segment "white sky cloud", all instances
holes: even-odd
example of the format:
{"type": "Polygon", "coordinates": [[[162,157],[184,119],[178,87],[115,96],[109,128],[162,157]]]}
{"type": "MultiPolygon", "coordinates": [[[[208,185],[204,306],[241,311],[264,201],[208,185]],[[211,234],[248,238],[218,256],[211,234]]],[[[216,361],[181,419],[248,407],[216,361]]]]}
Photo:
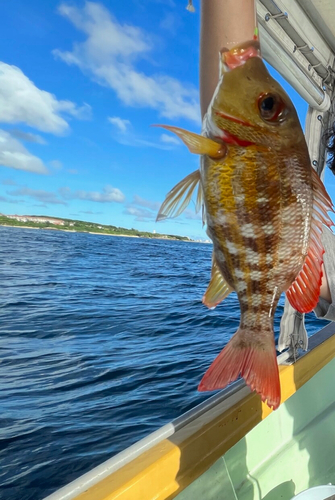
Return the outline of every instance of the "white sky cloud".
{"type": "MultiPolygon", "coordinates": [[[[14,200],[10,198],[2,196],[0,196],[0,200],[1,202],[10,203],[17,203],[17,200],[14,200]]],[[[23,201],[21,200],[20,200],[21,202],[23,201]]]]}
{"type": "Polygon", "coordinates": [[[56,193],[43,190],[39,190],[33,189],[27,187],[23,187],[13,191],[7,192],[8,195],[17,197],[21,196],[25,196],[33,199],[42,203],[48,204],[52,204],[67,205],[63,200],[59,199],[56,193]]]}
{"type": "Polygon", "coordinates": [[[108,121],[118,128],[117,129],[122,133],[125,133],[131,124],[131,123],[129,120],[120,118],[121,117],[108,117],[108,121]]]}
{"type": "Polygon", "coordinates": [[[111,186],[105,186],[101,192],[95,191],[87,191],[81,190],[73,191],[68,187],[62,187],[56,192],[42,190],[32,189],[28,187],[21,187],[12,191],[7,191],[7,194],[14,197],[27,197],[35,200],[41,203],[49,204],[68,205],[67,201],[74,200],[83,200],[96,202],[100,203],[123,202],[125,198],[124,194],[118,189],[111,186]]]}
{"type": "Polygon", "coordinates": [[[97,212],[89,210],[85,210],[87,211],[82,211],[78,212],[81,213],[89,215],[100,215],[104,212],[97,212]]]}
{"type": "Polygon", "coordinates": [[[161,205],[161,203],[159,202],[155,202],[148,200],[144,199],[137,195],[134,195],[133,198],[133,204],[136,205],[151,209],[151,210],[156,211],[158,211],[161,205]]]}
{"type": "Polygon", "coordinates": [[[49,166],[55,170],[61,170],[63,166],[62,162],[58,160],[52,160],[48,162],[49,166]]]}
{"type": "Polygon", "coordinates": [[[189,84],[184,84],[173,78],[163,74],[150,75],[146,74],[137,68],[135,63],[144,58],[147,63],[148,56],[154,48],[154,44],[150,37],[140,28],[126,24],[121,25],[103,5],[87,1],[82,9],[63,3],[59,8],[60,14],[69,19],[75,26],[79,30],[87,35],[86,41],[74,43],[72,51],[62,51],[57,49],[53,51],[54,55],[68,64],[77,65],[81,70],[90,74],[94,80],[113,89],[121,101],[127,105],[139,107],[149,107],[157,110],[160,115],[170,119],[185,118],[199,123],[200,119],[197,89],[189,84]]]}
{"type": "Polygon", "coordinates": [[[134,195],[132,203],[128,204],[123,212],[127,215],[131,215],[134,216],[136,221],[155,221],[157,216],[158,211],[160,207],[161,203],[153,201],[147,200],[137,195],[134,195]]]}
{"type": "Polygon", "coordinates": [[[59,191],[62,197],[68,200],[75,199],[91,201],[101,203],[108,203],[115,202],[122,203],[125,199],[124,194],[117,188],[108,185],[103,188],[102,192],[94,191],[85,191],[83,190],[71,191],[71,189],[67,187],[61,188],[59,191]]]}
{"type": "Polygon", "coordinates": [[[6,167],[41,174],[47,174],[48,171],[42,160],[32,154],[17,140],[8,133],[0,129],[0,165],[6,167]]]}
{"type": "MultiPolygon", "coordinates": [[[[161,202],[147,200],[137,195],[134,195],[132,203],[128,204],[125,208],[124,212],[125,214],[134,216],[136,221],[149,221],[156,220],[157,214],[161,205],[161,202]]],[[[183,218],[190,220],[203,220],[200,212],[196,214],[192,208],[187,208],[183,213],[183,218]]],[[[182,222],[179,219],[178,223],[182,222]]]]}
{"type": "MultiPolygon", "coordinates": [[[[166,150],[172,149],[169,145],[181,142],[171,137],[172,141],[168,139],[166,140],[160,138],[160,142],[153,142],[152,140],[148,140],[137,135],[131,130],[131,123],[129,120],[118,117],[108,117],[108,121],[114,126],[116,130],[113,134],[113,139],[119,143],[126,146],[137,147],[148,147],[166,150]]],[[[167,134],[163,134],[164,136],[169,137],[167,134]]]]}
{"type": "Polygon", "coordinates": [[[59,100],[52,94],[36,87],[34,83],[17,67],[0,62],[0,122],[7,123],[24,123],[41,131],[56,134],[62,134],[68,130],[69,126],[67,122],[61,115],[63,113],[74,117],[78,119],[85,119],[89,117],[91,110],[90,105],[84,104],[81,108],[71,101],[63,100],[59,100]]]}
{"type": "Polygon", "coordinates": [[[13,180],[9,178],[5,179],[4,178],[1,182],[2,185],[16,186],[17,185],[16,181],[13,180]]]}
{"type": "Polygon", "coordinates": [[[185,218],[191,220],[202,220],[202,218],[201,209],[197,214],[195,211],[195,207],[194,210],[190,209],[186,208],[188,209],[185,209],[184,214],[185,218]]]}
{"type": "Polygon", "coordinates": [[[160,141],[167,144],[180,145],[181,143],[181,141],[174,137],[167,134],[162,134],[160,137],[160,141]]]}
{"type": "Polygon", "coordinates": [[[156,215],[152,212],[144,208],[135,207],[131,205],[127,207],[126,208],[124,212],[126,215],[130,215],[134,216],[136,221],[153,221],[156,219],[156,215]]]}
{"type": "Polygon", "coordinates": [[[43,137],[37,134],[32,133],[23,131],[18,129],[7,130],[14,137],[21,140],[28,142],[42,144],[46,144],[46,142],[43,137]]]}
{"type": "Polygon", "coordinates": [[[160,23],[160,28],[169,32],[176,35],[181,24],[181,21],[179,17],[172,13],[166,13],[161,22],[160,23]]]}
{"type": "Polygon", "coordinates": [[[117,141],[118,143],[126,146],[135,147],[148,147],[163,150],[169,150],[173,149],[170,144],[159,141],[155,142],[151,140],[144,139],[132,133],[125,134],[120,132],[113,135],[113,139],[117,141]]]}

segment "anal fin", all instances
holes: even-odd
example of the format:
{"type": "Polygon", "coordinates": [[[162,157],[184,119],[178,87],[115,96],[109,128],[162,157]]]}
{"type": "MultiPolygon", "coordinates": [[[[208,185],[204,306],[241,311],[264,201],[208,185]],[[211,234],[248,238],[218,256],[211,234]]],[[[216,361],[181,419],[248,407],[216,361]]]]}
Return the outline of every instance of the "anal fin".
{"type": "Polygon", "coordinates": [[[216,260],[215,255],[213,252],[212,262],[211,279],[207,289],[203,297],[202,302],[209,308],[214,308],[232,292],[233,290],[228,284],[224,278],[218,266],[216,260]]]}

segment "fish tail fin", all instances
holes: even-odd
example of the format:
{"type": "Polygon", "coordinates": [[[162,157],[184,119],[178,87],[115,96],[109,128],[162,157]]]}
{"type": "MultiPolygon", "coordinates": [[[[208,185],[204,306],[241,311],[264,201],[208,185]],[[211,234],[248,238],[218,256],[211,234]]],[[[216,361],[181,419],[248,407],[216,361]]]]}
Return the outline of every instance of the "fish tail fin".
{"type": "Polygon", "coordinates": [[[260,394],[262,401],[266,401],[268,406],[277,409],[280,403],[280,385],[278,367],[274,342],[274,338],[272,328],[266,335],[262,335],[262,340],[255,341],[251,338],[252,332],[240,327],[224,349],[220,353],[211,365],[203,377],[198,388],[199,391],[210,391],[224,388],[225,386],[234,381],[241,375],[250,388],[260,394]]]}

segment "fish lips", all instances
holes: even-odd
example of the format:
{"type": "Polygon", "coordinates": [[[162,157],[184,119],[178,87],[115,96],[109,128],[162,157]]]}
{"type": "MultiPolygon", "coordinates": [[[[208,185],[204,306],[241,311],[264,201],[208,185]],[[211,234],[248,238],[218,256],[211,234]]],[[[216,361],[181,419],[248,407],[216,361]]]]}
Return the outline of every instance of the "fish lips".
{"type": "Polygon", "coordinates": [[[253,57],[257,57],[261,58],[260,43],[256,40],[252,40],[239,45],[230,49],[225,48],[221,49],[220,54],[221,70],[221,74],[229,72],[238,67],[243,65],[249,59],[253,57]]]}

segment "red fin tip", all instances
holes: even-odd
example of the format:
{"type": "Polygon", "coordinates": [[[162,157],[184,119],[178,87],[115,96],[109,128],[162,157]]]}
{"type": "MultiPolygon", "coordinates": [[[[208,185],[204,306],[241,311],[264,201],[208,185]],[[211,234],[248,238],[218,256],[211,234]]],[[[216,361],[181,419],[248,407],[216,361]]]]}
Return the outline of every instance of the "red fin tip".
{"type": "MultiPolygon", "coordinates": [[[[262,400],[267,402],[267,406],[277,409],[280,403],[280,385],[276,355],[274,344],[273,331],[269,332],[269,342],[265,345],[250,345],[242,348],[239,339],[241,332],[240,328],[231,340],[216,358],[203,377],[198,388],[199,391],[210,391],[222,389],[235,380],[241,375],[252,390],[254,390],[260,395],[262,400]]],[[[243,330],[243,337],[246,335],[243,330]]]]}

